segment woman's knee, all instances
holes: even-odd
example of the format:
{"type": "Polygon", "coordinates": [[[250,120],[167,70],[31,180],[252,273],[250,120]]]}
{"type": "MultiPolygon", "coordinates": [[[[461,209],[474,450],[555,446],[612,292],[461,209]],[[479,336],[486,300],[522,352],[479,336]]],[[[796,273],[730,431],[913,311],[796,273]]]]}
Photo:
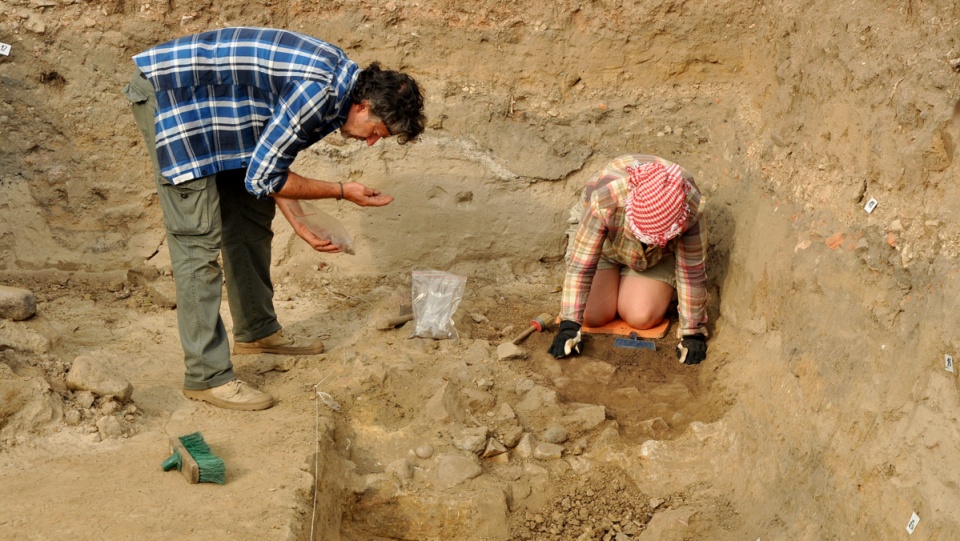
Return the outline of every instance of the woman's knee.
{"type": "Polygon", "coordinates": [[[597,327],[605,325],[614,319],[617,312],[615,306],[611,307],[605,306],[600,308],[588,306],[584,313],[583,320],[583,325],[589,327],[597,327]]]}
{"type": "Polygon", "coordinates": [[[654,327],[662,321],[666,311],[657,310],[650,308],[651,309],[627,310],[626,313],[621,313],[621,316],[627,324],[634,328],[643,330],[654,327]]]}
{"type": "Polygon", "coordinates": [[[619,312],[624,321],[635,328],[642,329],[652,328],[661,322],[671,301],[674,290],[669,284],[653,279],[642,277],[625,277],[620,287],[619,304],[619,312]]]}

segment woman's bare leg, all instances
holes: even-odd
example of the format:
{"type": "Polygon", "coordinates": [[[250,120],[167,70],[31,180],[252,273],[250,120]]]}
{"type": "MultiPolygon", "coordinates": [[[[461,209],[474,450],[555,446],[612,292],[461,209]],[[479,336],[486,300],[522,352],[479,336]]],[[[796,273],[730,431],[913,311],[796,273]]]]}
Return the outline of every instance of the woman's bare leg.
{"type": "Polygon", "coordinates": [[[618,291],[620,287],[620,268],[597,270],[591,286],[584,314],[583,325],[590,327],[595,327],[604,325],[615,319],[617,312],[618,291]]]}
{"type": "Polygon", "coordinates": [[[639,329],[650,329],[661,322],[673,297],[674,288],[665,282],[640,276],[625,276],[620,279],[618,297],[617,308],[621,318],[632,327],[639,329]]]}

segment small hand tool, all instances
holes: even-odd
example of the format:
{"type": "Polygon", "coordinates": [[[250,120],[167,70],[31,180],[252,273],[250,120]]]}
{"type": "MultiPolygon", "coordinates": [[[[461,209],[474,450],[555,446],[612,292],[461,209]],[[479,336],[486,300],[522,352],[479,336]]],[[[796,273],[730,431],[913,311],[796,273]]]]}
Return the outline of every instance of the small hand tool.
{"type": "Polygon", "coordinates": [[[645,340],[639,339],[636,332],[631,332],[628,338],[616,338],[614,342],[614,347],[634,349],[645,349],[656,350],[656,346],[654,342],[645,340]]]}
{"type": "Polygon", "coordinates": [[[225,484],[225,466],[223,460],[212,452],[199,431],[176,438],[170,437],[171,456],[162,463],[162,471],[169,471],[175,468],[179,470],[190,483],[208,483],[225,484]]]}
{"type": "Polygon", "coordinates": [[[411,306],[407,304],[401,304],[400,309],[400,315],[392,317],[388,317],[379,319],[375,322],[376,328],[380,330],[388,330],[402,325],[414,319],[414,315],[411,306]]]}
{"type": "Polygon", "coordinates": [[[553,321],[553,316],[545,313],[537,316],[537,317],[530,321],[530,326],[511,341],[515,346],[521,342],[534,332],[541,332],[549,329],[549,322],[553,321]]]}
{"type": "Polygon", "coordinates": [[[376,325],[378,330],[388,330],[404,324],[414,318],[413,313],[389,318],[384,318],[377,321],[376,325]]]}

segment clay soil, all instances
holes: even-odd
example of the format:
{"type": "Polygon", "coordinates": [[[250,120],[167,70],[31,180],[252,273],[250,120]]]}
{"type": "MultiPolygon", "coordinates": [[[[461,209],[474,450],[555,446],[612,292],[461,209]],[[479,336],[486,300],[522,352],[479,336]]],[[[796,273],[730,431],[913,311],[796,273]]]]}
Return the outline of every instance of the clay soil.
{"type": "Polygon", "coordinates": [[[5,0],[0,11],[0,103],[0,284],[29,289],[39,301],[35,317],[0,324],[0,539],[562,540],[960,539],[960,430],[957,423],[960,385],[945,356],[960,358],[958,179],[953,163],[960,129],[954,117],[960,90],[960,7],[946,0],[893,2],[521,2],[303,1],[5,0]],[[397,197],[390,206],[374,209],[321,201],[354,235],[357,255],[321,255],[309,249],[278,216],[273,256],[276,307],[286,330],[325,339],[324,354],[300,358],[270,355],[234,356],[239,376],[278,398],[275,408],[253,413],[226,411],[186,400],[180,393],[183,369],[169,260],[146,154],[121,89],[132,74],[131,55],[175,36],[233,25],[283,27],[336,43],[362,66],[374,60],[412,73],[427,91],[428,130],[415,146],[382,140],[371,148],[333,136],[300,155],[294,168],[309,177],[360,181],[397,197]],[[551,334],[534,334],[520,345],[523,358],[499,359],[497,350],[538,314],[558,312],[566,212],[586,180],[613,157],[630,152],[654,153],[686,166],[708,197],[710,348],[706,362],[691,368],[675,361],[675,320],[655,351],[614,348],[612,336],[589,335],[582,356],[558,362],[546,353],[551,334]],[[458,339],[412,338],[412,325],[380,331],[374,323],[410,301],[413,270],[444,270],[468,278],[454,318],[458,339]],[[160,471],[172,437],[199,430],[226,466],[226,484],[188,484],[178,473],[160,471]],[[128,401],[68,389],[66,382],[79,358],[88,359],[134,386],[128,401]]]}

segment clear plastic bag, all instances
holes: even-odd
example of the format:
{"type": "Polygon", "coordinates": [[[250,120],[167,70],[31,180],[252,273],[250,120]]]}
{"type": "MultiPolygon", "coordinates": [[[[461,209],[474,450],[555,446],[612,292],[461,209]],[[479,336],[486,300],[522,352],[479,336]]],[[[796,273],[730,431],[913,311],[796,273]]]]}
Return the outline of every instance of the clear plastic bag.
{"type": "Polygon", "coordinates": [[[412,271],[412,305],[415,327],[410,337],[418,337],[440,339],[457,339],[459,336],[452,317],[464,295],[466,281],[466,277],[440,271],[412,271]]]}
{"type": "Polygon", "coordinates": [[[305,201],[299,201],[300,206],[304,213],[302,216],[296,216],[296,219],[321,239],[329,241],[340,246],[343,252],[351,255],[355,254],[352,238],[342,223],[332,216],[324,212],[314,205],[305,201]]]}

